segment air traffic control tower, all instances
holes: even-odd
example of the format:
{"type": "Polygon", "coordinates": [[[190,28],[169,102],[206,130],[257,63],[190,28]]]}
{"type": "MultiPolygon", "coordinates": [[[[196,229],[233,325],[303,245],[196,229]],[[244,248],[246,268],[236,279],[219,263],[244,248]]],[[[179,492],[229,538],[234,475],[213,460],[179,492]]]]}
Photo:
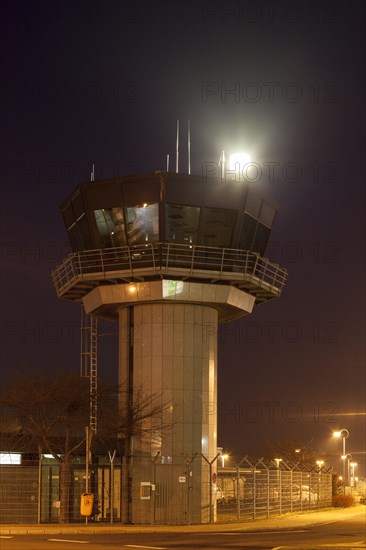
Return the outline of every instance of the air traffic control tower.
{"type": "Polygon", "coordinates": [[[72,252],[51,274],[58,297],[82,304],[87,315],[115,321],[119,327],[119,381],[129,388],[130,395],[142,388],[146,394],[159,395],[168,408],[163,411],[165,429],[153,431],[144,441],[131,441],[128,475],[124,480],[122,510],[124,521],[136,523],[159,522],[169,524],[204,523],[212,520],[215,506],[213,497],[217,448],[217,325],[251,314],[256,306],[279,297],[286,280],[286,271],[264,257],[277,209],[272,199],[251,184],[211,177],[205,181],[199,176],[158,171],[151,173],[81,183],[63,203],[61,209],[72,252]]]}

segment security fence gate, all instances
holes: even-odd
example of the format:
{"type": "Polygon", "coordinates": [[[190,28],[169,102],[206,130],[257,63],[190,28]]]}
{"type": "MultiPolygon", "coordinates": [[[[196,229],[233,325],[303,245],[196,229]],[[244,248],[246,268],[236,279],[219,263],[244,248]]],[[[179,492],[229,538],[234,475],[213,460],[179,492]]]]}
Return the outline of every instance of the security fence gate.
{"type": "MultiPolygon", "coordinates": [[[[189,457],[159,457],[142,459],[145,463],[146,481],[137,483],[132,482],[128,490],[125,482],[128,470],[126,459],[116,458],[112,464],[108,457],[99,458],[98,463],[89,465],[89,491],[94,494],[94,507],[92,517],[87,521],[102,522],[126,522],[128,517],[126,510],[135,498],[144,511],[144,524],[190,524],[194,515],[192,508],[192,491],[200,491],[204,501],[211,504],[204,507],[203,522],[218,522],[252,519],[329,506],[332,502],[332,477],[331,468],[289,464],[284,461],[267,461],[263,459],[256,460],[245,457],[235,462],[231,457],[229,465],[223,466],[219,457],[208,458],[197,453],[189,457]],[[167,480],[171,475],[176,482],[176,489],[180,495],[179,504],[172,515],[172,497],[167,480]],[[202,473],[200,488],[194,480],[198,467],[202,473]]],[[[0,523],[55,523],[60,521],[60,467],[54,459],[43,456],[42,462],[30,459],[24,454],[18,463],[0,465],[0,523]]],[[[81,523],[86,521],[80,514],[80,498],[86,487],[85,460],[75,458],[72,464],[68,487],[70,498],[67,518],[69,522],[81,523]]]]}

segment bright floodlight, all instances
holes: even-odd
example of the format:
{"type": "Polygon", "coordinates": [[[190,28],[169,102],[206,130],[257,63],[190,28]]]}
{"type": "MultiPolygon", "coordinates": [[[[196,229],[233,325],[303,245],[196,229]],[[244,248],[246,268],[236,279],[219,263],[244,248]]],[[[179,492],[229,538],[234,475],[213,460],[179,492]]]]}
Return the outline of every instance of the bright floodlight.
{"type": "Polygon", "coordinates": [[[246,153],[238,152],[240,153],[235,153],[230,155],[229,160],[229,166],[230,170],[235,170],[237,165],[238,163],[240,168],[240,172],[243,170],[244,166],[250,162],[250,155],[246,153]]]}

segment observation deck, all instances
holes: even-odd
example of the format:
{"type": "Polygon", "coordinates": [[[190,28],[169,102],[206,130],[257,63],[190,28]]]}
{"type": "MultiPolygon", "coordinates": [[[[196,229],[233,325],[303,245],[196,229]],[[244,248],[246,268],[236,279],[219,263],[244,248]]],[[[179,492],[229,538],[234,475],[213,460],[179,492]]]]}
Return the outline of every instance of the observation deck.
{"type": "Polygon", "coordinates": [[[129,246],[75,252],[69,255],[52,273],[52,280],[58,297],[81,303],[83,297],[96,287],[102,285],[111,285],[159,280],[171,280],[231,285],[255,297],[255,304],[257,305],[280,296],[287,279],[287,270],[254,252],[224,248],[163,243],[129,246]]]}

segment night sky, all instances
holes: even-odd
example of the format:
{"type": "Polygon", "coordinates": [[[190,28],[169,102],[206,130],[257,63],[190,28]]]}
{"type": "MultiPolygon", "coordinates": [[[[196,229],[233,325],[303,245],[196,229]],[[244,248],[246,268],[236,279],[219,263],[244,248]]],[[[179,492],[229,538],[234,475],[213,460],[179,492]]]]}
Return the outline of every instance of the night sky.
{"type": "MultiPolygon", "coordinates": [[[[167,152],[174,163],[176,118],[180,118],[183,137],[190,118],[192,174],[200,174],[205,162],[218,162],[221,152],[247,151],[262,170],[257,184],[281,204],[266,256],[289,270],[289,281],[280,299],[259,307],[247,318],[219,328],[219,446],[236,455],[265,453],[266,440],[297,439],[333,456],[329,462],[340,468],[341,443],[329,437],[334,429],[348,428],[347,450],[359,464],[358,475],[365,475],[365,319],[364,315],[365,143],[364,99],[365,95],[365,12],[363,2],[172,1],[100,2],[35,2],[1,1],[2,72],[1,77],[1,252],[3,273],[1,291],[1,368],[3,384],[17,368],[37,367],[79,369],[79,308],[70,302],[58,300],[49,273],[68,253],[68,244],[58,206],[80,181],[87,180],[94,162],[95,179],[165,169],[167,152]]],[[[116,379],[117,364],[116,338],[109,335],[100,339],[100,373],[106,379],[116,379]]],[[[186,145],[181,143],[181,168],[186,171],[186,145]]],[[[104,324],[103,332],[114,332],[115,326],[104,324]]]]}

